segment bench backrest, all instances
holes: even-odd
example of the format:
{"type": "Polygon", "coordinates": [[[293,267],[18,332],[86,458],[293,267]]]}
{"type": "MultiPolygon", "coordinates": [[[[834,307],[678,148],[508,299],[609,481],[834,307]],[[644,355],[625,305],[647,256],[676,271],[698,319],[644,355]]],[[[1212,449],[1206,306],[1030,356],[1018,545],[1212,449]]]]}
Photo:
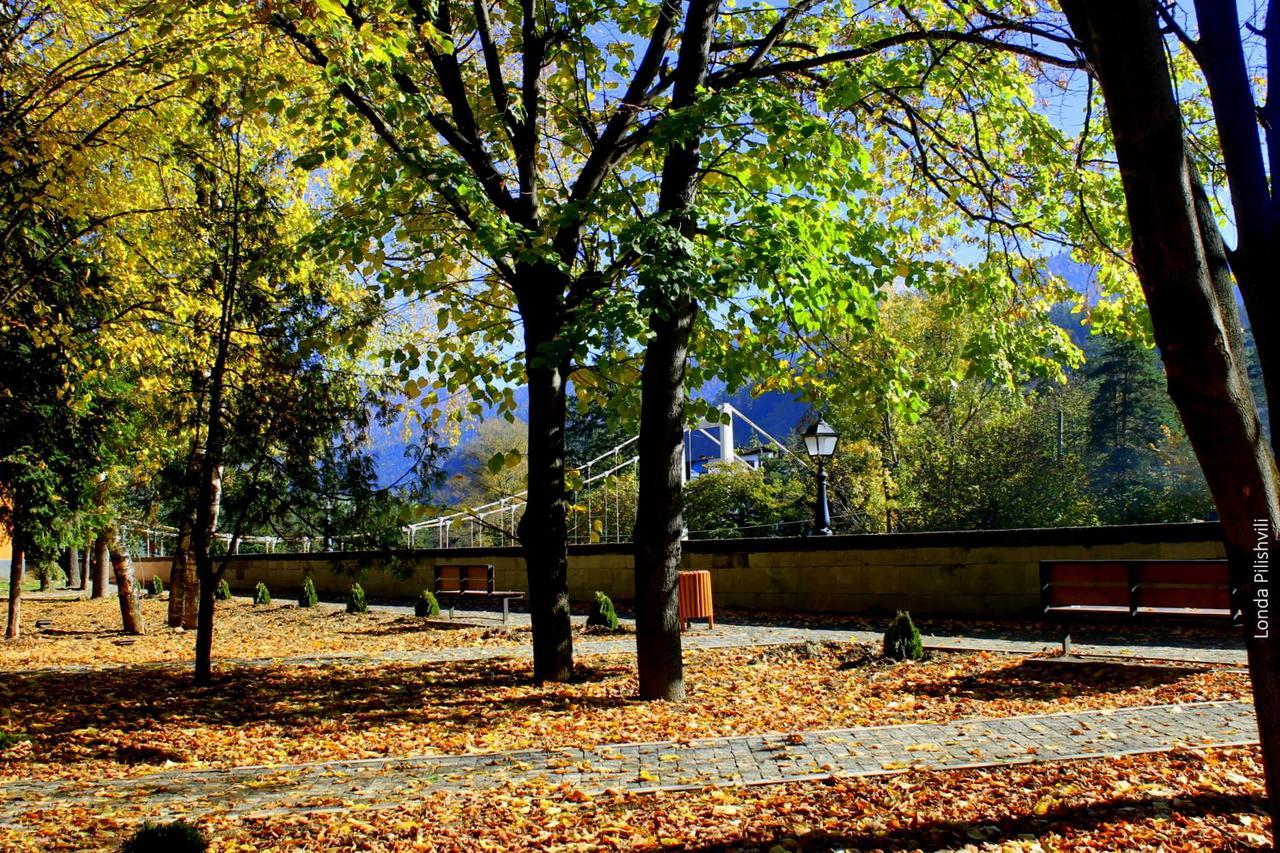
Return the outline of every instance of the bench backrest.
{"type": "Polygon", "coordinates": [[[1103,561],[1059,562],[1046,561],[1041,563],[1041,587],[1042,603],[1048,606],[1061,606],[1118,607],[1128,609],[1130,605],[1130,588],[1129,567],[1128,563],[1103,561]]]}
{"type": "Polygon", "coordinates": [[[1135,563],[1135,606],[1139,608],[1190,608],[1231,612],[1233,604],[1226,561],[1209,563],[1135,563]]]}
{"type": "Polygon", "coordinates": [[[1227,564],[1225,560],[1141,560],[1119,561],[1098,560],[1094,561],[1042,561],[1040,565],[1042,606],[1046,609],[1057,607],[1113,608],[1135,614],[1153,609],[1166,610],[1211,611],[1228,617],[1235,614],[1227,564]]]}
{"type": "Polygon", "coordinates": [[[437,565],[434,569],[435,593],[462,593],[469,592],[492,593],[494,589],[494,566],[485,564],[471,564],[467,565],[437,565]]]}

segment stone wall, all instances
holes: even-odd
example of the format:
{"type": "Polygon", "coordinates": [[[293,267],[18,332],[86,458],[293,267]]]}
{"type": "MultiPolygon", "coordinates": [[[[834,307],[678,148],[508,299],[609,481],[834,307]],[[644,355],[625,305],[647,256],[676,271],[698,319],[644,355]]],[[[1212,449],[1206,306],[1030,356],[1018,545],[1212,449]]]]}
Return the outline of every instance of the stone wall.
{"type": "MultiPolygon", "coordinates": [[[[686,543],[683,563],[687,568],[711,570],[716,605],[757,609],[844,612],[905,609],[918,613],[1014,615],[1035,611],[1038,600],[1038,561],[1052,559],[1201,559],[1225,556],[1216,522],[1108,527],[692,541],[686,543]]],[[[309,574],[321,593],[345,594],[356,572],[370,597],[412,597],[431,585],[434,564],[492,563],[501,589],[527,589],[524,561],[517,548],[401,551],[390,557],[376,553],[239,555],[231,558],[225,575],[233,589],[247,590],[264,580],[276,598],[293,596],[309,574]]],[[[628,549],[614,545],[589,545],[570,548],[569,585],[573,600],[585,601],[598,589],[623,602],[633,597],[633,561],[628,549]]],[[[138,559],[137,573],[144,581],[157,573],[168,582],[169,560],[138,559]]]]}

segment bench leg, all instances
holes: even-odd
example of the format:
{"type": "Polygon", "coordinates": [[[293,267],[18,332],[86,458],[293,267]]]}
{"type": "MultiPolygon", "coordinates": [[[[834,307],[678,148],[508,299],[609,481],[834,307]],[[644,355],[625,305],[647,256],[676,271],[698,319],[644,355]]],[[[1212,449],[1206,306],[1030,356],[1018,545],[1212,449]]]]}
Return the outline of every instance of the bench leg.
{"type": "Polygon", "coordinates": [[[1064,632],[1062,642],[1062,647],[1064,656],[1069,656],[1072,652],[1072,640],[1069,626],[1064,628],[1064,632]]]}
{"type": "Polygon", "coordinates": [[[508,622],[509,608],[509,601],[505,596],[502,600],[502,609],[503,611],[502,622],[505,626],[508,622]]]}

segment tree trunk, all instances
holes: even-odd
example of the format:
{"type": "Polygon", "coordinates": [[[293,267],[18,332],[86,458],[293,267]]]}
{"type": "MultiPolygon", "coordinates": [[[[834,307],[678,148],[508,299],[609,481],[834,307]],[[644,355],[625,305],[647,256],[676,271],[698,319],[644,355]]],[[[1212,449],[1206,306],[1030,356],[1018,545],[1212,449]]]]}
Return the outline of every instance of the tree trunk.
{"type": "Polygon", "coordinates": [[[640,698],[648,700],[680,700],[684,698],[681,633],[678,612],[678,578],[684,525],[682,480],[685,391],[688,345],[697,306],[686,293],[664,314],[655,313],[649,322],[653,335],[646,347],[641,380],[642,395],[639,443],[638,501],[634,536],[637,655],[640,698]]]}
{"type": "Polygon", "coordinates": [[[66,579],[66,589],[78,589],[81,585],[81,565],[79,549],[74,546],[64,550],[66,579]]]}
{"type": "Polygon", "coordinates": [[[566,512],[564,438],[566,410],[564,355],[554,350],[562,322],[559,303],[546,304],[545,293],[562,292],[548,276],[560,277],[559,271],[552,267],[527,269],[522,294],[539,294],[521,307],[525,330],[526,365],[529,392],[528,415],[528,487],[526,507],[517,530],[526,561],[533,640],[533,665],[535,681],[568,682],[573,675],[573,650],[567,575],[568,561],[568,533],[566,512]]]}
{"type": "Polygon", "coordinates": [[[195,664],[195,674],[194,679],[197,684],[209,684],[212,680],[211,658],[214,629],[214,614],[216,602],[215,596],[217,580],[212,574],[201,572],[198,583],[198,619],[196,629],[195,664]]]}
{"type": "MultiPolygon", "coordinates": [[[[1255,103],[1236,4],[1214,0],[1194,0],[1201,46],[1197,58],[1207,81],[1226,171],[1236,230],[1236,249],[1230,253],[1230,264],[1249,316],[1269,407],[1280,402],[1280,338],[1274,332],[1280,306],[1273,280],[1280,265],[1280,204],[1272,196],[1276,164],[1272,162],[1273,173],[1269,183],[1260,128],[1273,158],[1280,153],[1280,98],[1272,91],[1266,103],[1260,107],[1255,103]]],[[[1280,73],[1280,4],[1271,3],[1264,26],[1270,48],[1267,59],[1269,77],[1273,88],[1280,73]]],[[[1272,428],[1273,454],[1276,445],[1272,428]]]]}
{"type": "MultiPolygon", "coordinates": [[[[696,228],[691,213],[699,180],[701,132],[671,142],[664,157],[657,211],[661,226],[671,228],[674,238],[658,249],[669,258],[670,266],[662,271],[666,286],[651,284],[642,270],[643,301],[649,312],[650,339],[644,356],[639,451],[639,491],[634,536],[638,681],[641,699],[681,700],[685,696],[678,604],[678,577],[684,527],[682,481],[685,386],[689,341],[698,307],[691,290],[700,271],[692,269],[693,259],[684,255],[683,242],[692,239],[696,228]],[[680,292],[674,299],[665,294],[673,272],[680,292]],[[690,276],[690,282],[680,282],[681,275],[690,276]]],[[[671,108],[677,110],[693,106],[706,77],[712,38],[719,4],[716,0],[690,0],[678,55],[671,108]]]]}
{"type": "MultiPolygon", "coordinates": [[[[197,627],[198,617],[199,584],[193,537],[198,503],[201,498],[201,478],[204,467],[205,444],[201,437],[204,431],[199,421],[204,415],[203,401],[208,377],[200,369],[192,372],[192,397],[197,401],[193,416],[194,421],[185,474],[185,503],[180,521],[170,578],[170,594],[167,617],[169,627],[191,629],[197,627]]],[[[210,540],[216,528],[220,495],[210,515],[210,540]]],[[[220,470],[216,475],[215,492],[220,492],[220,470]]]]}
{"type": "Polygon", "coordinates": [[[109,565],[107,538],[106,533],[99,533],[92,546],[91,569],[92,582],[91,587],[91,599],[105,598],[107,593],[109,565]]]}
{"type": "Polygon", "coordinates": [[[19,527],[15,524],[13,528],[11,550],[11,562],[9,578],[8,615],[5,640],[15,640],[20,638],[21,601],[22,585],[25,573],[25,547],[19,527]]]}
{"type": "MultiPolygon", "coordinates": [[[[199,579],[194,544],[195,506],[193,500],[191,513],[181,520],[170,576],[170,597],[168,605],[167,624],[171,627],[181,627],[188,630],[196,628],[198,623],[199,579]]],[[[220,473],[213,484],[213,494],[214,507],[210,513],[212,527],[208,540],[212,542],[212,535],[216,530],[220,504],[220,473]]]]}
{"type": "Polygon", "coordinates": [[[79,577],[78,589],[84,591],[88,588],[91,569],[91,561],[92,543],[88,543],[86,547],[78,553],[79,565],[79,577]]]}
{"type": "Polygon", "coordinates": [[[195,577],[195,560],[191,548],[191,531],[192,523],[189,516],[184,515],[179,527],[169,580],[169,596],[166,624],[172,628],[183,627],[183,605],[185,597],[198,597],[198,582],[195,577]],[[193,581],[189,585],[188,576],[193,581]]]}
{"type": "Polygon", "coordinates": [[[131,558],[113,526],[106,535],[107,546],[117,590],[122,619],[122,629],[126,634],[141,635],[145,633],[141,609],[141,590],[136,578],[131,558]]]}
{"type": "MultiPolygon", "coordinates": [[[[196,621],[195,668],[195,684],[209,684],[212,680],[212,648],[214,625],[215,592],[221,573],[215,569],[211,549],[220,509],[221,477],[227,430],[223,417],[223,400],[236,287],[233,279],[226,284],[223,296],[223,314],[220,321],[217,352],[208,381],[209,397],[207,438],[203,453],[199,459],[199,477],[192,541],[199,594],[196,621]]],[[[188,616],[184,604],[184,625],[188,616]]]]}
{"type": "Polygon", "coordinates": [[[1263,535],[1269,545],[1280,524],[1276,461],[1262,431],[1240,343],[1240,325],[1225,248],[1189,158],[1153,0],[1062,0],[1062,5],[1100,81],[1110,117],[1133,237],[1133,254],[1166,370],[1169,388],[1218,508],[1232,579],[1245,615],[1248,657],[1260,732],[1273,832],[1280,823],[1280,660],[1269,621],[1270,588],[1267,566],[1255,571],[1254,549],[1263,535]]]}

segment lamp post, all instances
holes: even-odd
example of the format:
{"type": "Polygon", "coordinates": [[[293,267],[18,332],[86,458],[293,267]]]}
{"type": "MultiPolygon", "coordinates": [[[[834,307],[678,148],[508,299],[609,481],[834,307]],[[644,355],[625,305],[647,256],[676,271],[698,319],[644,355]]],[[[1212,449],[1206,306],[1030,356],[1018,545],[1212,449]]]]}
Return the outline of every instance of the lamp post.
{"type": "Polygon", "coordinates": [[[818,468],[817,479],[817,495],[815,503],[815,522],[813,535],[832,535],[827,494],[827,476],[825,470],[825,461],[834,454],[839,435],[834,429],[820,419],[802,434],[808,456],[816,460],[818,468]]]}

